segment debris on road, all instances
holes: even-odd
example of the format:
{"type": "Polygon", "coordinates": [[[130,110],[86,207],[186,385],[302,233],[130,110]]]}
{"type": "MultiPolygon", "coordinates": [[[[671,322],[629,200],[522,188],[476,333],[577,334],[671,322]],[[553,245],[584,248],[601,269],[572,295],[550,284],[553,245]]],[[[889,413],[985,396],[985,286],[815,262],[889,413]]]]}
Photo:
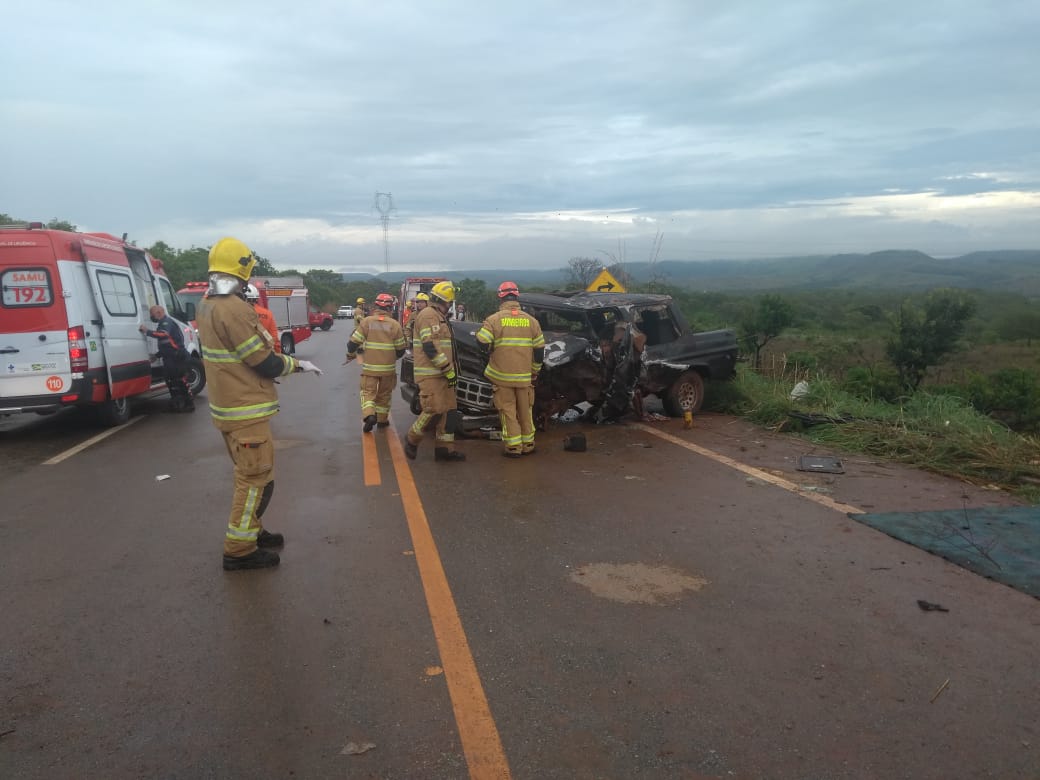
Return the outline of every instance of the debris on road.
{"type": "Polygon", "coordinates": [[[155,481],[159,482],[167,480],[171,478],[170,475],[166,474],[160,474],[155,477],[155,481]]]}
{"type": "Polygon", "coordinates": [[[367,742],[356,743],[354,742],[348,742],[341,752],[341,755],[359,755],[367,752],[377,747],[375,743],[367,742]]]}
{"type": "Polygon", "coordinates": [[[948,677],[939,687],[935,692],[931,698],[929,703],[933,703],[944,691],[948,687],[950,683],[950,679],[948,677]]]}
{"type": "Polygon", "coordinates": [[[933,603],[923,600],[917,600],[917,603],[921,610],[926,611],[933,611],[948,612],[950,610],[937,603],[933,603]]]}
{"type": "Polygon", "coordinates": [[[565,437],[563,446],[565,451],[580,452],[585,452],[587,448],[586,439],[584,435],[579,433],[565,437]]]}
{"type": "Polygon", "coordinates": [[[799,458],[797,469],[801,471],[827,473],[840,474],[844,474],[845,470],[841,459],[835,457],[825,456],[816,456],[804,455],[799,458]]]}

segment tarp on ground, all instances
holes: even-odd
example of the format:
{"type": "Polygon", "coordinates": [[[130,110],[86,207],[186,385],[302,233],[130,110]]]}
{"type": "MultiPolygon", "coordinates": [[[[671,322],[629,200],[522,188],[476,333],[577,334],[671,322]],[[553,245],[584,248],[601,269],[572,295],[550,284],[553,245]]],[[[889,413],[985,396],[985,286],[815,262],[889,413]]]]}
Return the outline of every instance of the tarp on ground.
{"type": "Polygon", "coordinates": [[[851,518],[877,529],[895,538],[940,556],[971,571],[1040,598],[1040,506],[1012,507],[964,508],[948,510],[898,513],[850,514],[851,518]]]}

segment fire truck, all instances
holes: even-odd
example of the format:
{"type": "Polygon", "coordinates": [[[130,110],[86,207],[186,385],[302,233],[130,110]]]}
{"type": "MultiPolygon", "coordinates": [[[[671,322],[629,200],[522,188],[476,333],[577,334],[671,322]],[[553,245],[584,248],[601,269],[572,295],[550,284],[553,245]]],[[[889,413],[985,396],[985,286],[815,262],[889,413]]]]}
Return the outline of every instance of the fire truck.
{"type": "MultiPolygon", "coordinates": [[[[419,292],[428,293],[435,284],[441,281],[447,281],[447,277],[409,277],[404,280],[401,286],[399,301],[398,312],[403,313],[408,302],[414,299],[419,292]]],[[[454,313],[454,305],[453,303],[450,312],[454,313]]]]}
{"type": "MultiPolygon", "coordinates": [[[[309,310],[309,294],[300,276],[275,277],[253,277],[249,280],[258,290],[261,304],[272,312],[278,329],[280,342],[283,353],[293,354],[298,343],[310,337],[312,332],[309,310]]],[[[182,301],[195,303],[196,308],[208,289],[208,282],[189,282],[178,292],[178,296],[182,301]]]]}

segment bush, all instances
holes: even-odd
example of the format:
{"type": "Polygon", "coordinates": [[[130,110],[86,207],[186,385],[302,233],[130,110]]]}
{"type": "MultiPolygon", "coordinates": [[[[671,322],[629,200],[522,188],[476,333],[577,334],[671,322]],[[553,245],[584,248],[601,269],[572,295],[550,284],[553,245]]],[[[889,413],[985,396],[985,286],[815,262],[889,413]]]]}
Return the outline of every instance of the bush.
{"type": "Polygon", "coordinates": [[[892,403],[898,400],[903,393],[902,387],[898,374],[895,370],[884,367],[857,366],[849,368],[841,385],[842,389],[849,394],[866,401],[880,401],[892,403]]]}
{"type": "Polygon", "coordinates": [[[1014,430],[1035,433],[1040,431],[1040,377],[1033,371],[1025,369],[1007,368],[986,376],[975,374],[968,382],[967,395],[972,405],[979,411],[1003,422],[1014,430]]]}

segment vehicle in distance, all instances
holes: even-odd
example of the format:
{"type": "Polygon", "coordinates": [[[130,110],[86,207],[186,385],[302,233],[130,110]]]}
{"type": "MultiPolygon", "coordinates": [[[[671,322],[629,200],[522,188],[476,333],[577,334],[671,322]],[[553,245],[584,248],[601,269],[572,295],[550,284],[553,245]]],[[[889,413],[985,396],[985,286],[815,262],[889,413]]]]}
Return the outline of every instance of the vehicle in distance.
{"type": "Polygon", "coordinates": [[[354,316],[354,307],[351,305],[343,305],[338,308],[334,318],[341,319],[352,319],[354,316]]]}
{"type": "Polygon", "coordinates": [[[333,316],[325,312],[312,309],[309,312],[309,325],[312,331],[319,329],[327,331],[333,326],[333,316]]]}
{"type": "MultiPolygon", "coordinates": [[[[636,396],[659,396],[669,416],[698,411],[703,403],[705,380],[730,380],[734,375],[738,352],[736,334],[730,329],[694,333],[670,295],[580,292],[547,294],[539,293],[522,294],[520,307],[540,322],[546,342],[544,366],[535,388],[535,421],[542,428],[550,417],[581,402],[591,403],[590,418],[598,422],[616,419],[632,409],[636,396]]],[[[491,384],[483,375],[487,360],[475,337],[481,323],[451,320],[456,343],[459,375],[456,390],[459,408],[466,415],[495,415],[491,384]]],[[[418,394],[410,355],[406,355],[401,364],[401,393],[414,412],[418,407],[418,394]]]]}

